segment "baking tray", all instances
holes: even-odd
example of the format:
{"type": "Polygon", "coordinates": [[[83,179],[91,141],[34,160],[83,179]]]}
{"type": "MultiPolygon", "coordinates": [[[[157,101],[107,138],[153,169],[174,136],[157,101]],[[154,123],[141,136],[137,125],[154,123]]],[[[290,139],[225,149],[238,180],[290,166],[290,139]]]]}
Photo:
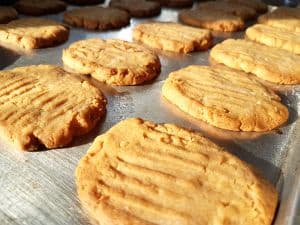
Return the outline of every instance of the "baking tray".
{"type": "MultiPolygon", "coordinates": [[[[74,181],[74,171],[79,160],[86,152],[95,137],[104,132],[121,120],[131,117],[139,117],[157,122],[170,123],[175,123],[184,127],[200,131],[205,135],[255,167],[271,182],[275,185],[280,193],[280,204],[277,211],[274,225],[300,225],[300,173],[299,169],[300,161],[300,121],[298,117],[300,110],[300,87],[279,88],[283,101],[289,107],[290,117],[288,122],[282,129],[269,133],[240,133],[221,130],[197,121],[174,108],[162,98],[160,92],[163,82],[170,72],[192,64],[208,65],[209,51],[184,55],[158,52],[162,66],[162,71],[159,77],[152,82],[144,85],[131,87],[112,87],[104,85],[92,80],[105,94],[108,100],[107,115],[91,133],[73,141],[71,147],[39,152],[25,152],[19,151],[1,138],[0,143],[0,225],[45,225],[87,225],[91,222],[82,209],[76,194],[76,189],[74,181]]],[[[36,64],[55,64],[62,65],[61,57],[63,49],[69,46],[72,42],[82,39],[94,37],[103,38],[116,38],[131,41],[131,29],[139,23],[150,19],[131,19],[131,25],[120,30],[102,32],[86,31],[82,29],[72,28],[68,42],[57,47],[38,50],[26,55],[19,55],[7,49],[0,48],[0,69],[9,69],[21,66],[36,64]]],[[[150,20],[169,21],[177,21],[178,10],[163,9],[161,15],[150,20]]],[[[218,33],[215,43],[229,37],[242,37],[244,33],[226,34],[218,33]]],[[[46,17],[61,21],[63,13],[46,17]]]]}

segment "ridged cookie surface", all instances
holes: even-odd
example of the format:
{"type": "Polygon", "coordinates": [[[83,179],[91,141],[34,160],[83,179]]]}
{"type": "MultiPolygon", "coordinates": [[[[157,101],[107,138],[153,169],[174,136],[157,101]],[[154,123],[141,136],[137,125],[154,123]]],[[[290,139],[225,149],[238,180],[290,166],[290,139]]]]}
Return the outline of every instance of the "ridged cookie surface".
{"type": "Polygon", "coordinates": [[[0,23],[7,23],[11,21],[12,20],[16,19],[18,15],[17,11],[12,7],[0,6],[0,23]]]}
{"type": "Polygon", "coordinates": [[[74,136],[79,136],[91,130],[105,113],[106,100],[99,90],[87,82],[82,80],[73,74],[68,73],[59,67],[50,65],[37,65],[33,66],[21,67],[12,70],[2,71],[0,73],[0,127],[4,134],[15,144],[24,150],[34,150],[39,149],[43,144],[47,148],[55,148],[64,146],[71,142],[74,136]]]}
{"type": "Polygon", "coordinates": [[[205,50],[209,48],[212,44],[212,36],[210,31],[208,30],[190,27],[191,26],[186,26],[175,23],[161,22],[155,22],[151,23],[140,24],[135,27],[133,33],[133,39],[140,41],[149,46],[154,48],[176,52],[182,53],[186,53],[199,50],[205,50]]]}
{"type": "Polygon", "coordinates": [[[300,56],[284,50],[267,46],[251,41],[239,39],[238,40],[228,39],[212,48],[210,55],[214,61],[224,64],[229,67],[245,71],[245,72],[254,74],[260,78],[274,83],[283,84],[300,84],[300,56]]]}
{"type": "Polygon", "coordinates": [[[239,17],[223,11],[219,11],[211,9],[203,9],[199,8],[201,9],[185,10],[180,12],[179,15],[179,20],[183,23],[187,25],[204,28],[216,31],[232,32],[236,31],[243,30],[245,26],[244,21],[239,17]]]}
{"type": "Polygon", "coordinates": [[[282,28],[292,31],[300,32],[300,9],[298,8],[279,7],[275,10],[266,14],[263,15],[258,18],[258,22],[264,24],[271,26],[282,28]]]}
{"type": "Polygon", "coordinates": [[[68,39],[69,35],[69,29],[65,26],[60,23],[48,19],[40,18],[21,18],[23,19],[14,20],[7,24],[0,25],[0,42],[2,42],[19,48],[26,49],[31,49],[49,47],[55,45],[60,44],[64,42],[68,39]]]}
{"type": "Polygon", "coordinates": [[[63,1],[57,0],[18,0],[14,7],[16,8],[18,12],[24,14],[28,15],[37,16],[46,14],[57,13],[65,10],[67,6],[63,1]]]}
{"type": "Polygon", "coordinates": [[[92,30],[104,30],[115,29],[120,28],[126,26],[130,23],[130,16],[127,11],[111,7],[107,8],[95,6],[93,7],[84,7],[71,10],[64,13],[64,22],[73,26],[77,27],[81,27],[92,30]]]}
{"type": "Polygon", "coordinates": [[[255,41],[268,46],[273,47],[279,48],[292,52],[296,54],[300,54],[300,32],[296,32],[287,30],[283,28],[273,27],[266,25],[262,24],[258,24],[251,27],[246,30],[246,35],[248,39],[255,41]]]}
{"type": "Polygon", "coordinates": [[[252,8],[238,3],[231,2],[211,1],[207,1],[209,2],[205,2],[198,5],[198,8],[213,10],[220,11],[224,11],[224,12],[232,14],[241,18],[245,20],[249,19],[253,19],[257,15],[256,11],[252,8]]]}
{"type": "Polygon", "coordinates": [[[238,71],[223,67],[190,66],[171,73],[165,82],[162,89],[162,95],[169,101],[183,111],[192,116],[220,128],[236,131],[266,131],[271,130],[283,124],[288,118],[288,111],[286,107],[280,103],[280,97],[275,94],[271,91],[255,80],[250,78],[247,74],[238,71]]]}
{"type": "Polygon", "coordinates": [[[230,224],[241,225],[270,225],[272,220],[277,203],[277,193],[273,186],[263,179],[248,165],[202,136],[198,133],[192,132],[171,124],[164,124],[160,125],[138,119],[128,119],[117,124],[107,132],[96,139],[87,153],[81,160],[76,170],[76,180],[79,197],[94,219],[102,225],[109,225],[113,224],[124,225],[198,225],[211,224],[226,225],[230,224]]]}
{"type": "Polygon", "coordinates": [[[85,39],[71,44],[68,48],[63,51],[63,56],[62,58],[65,65],[79,73],[90,74],[96,79],[102,82],[117,85],[136,85],[152,79],[160,73],[160,62],[158,56],[151,51],[138,44],[132,43],[125,41],[114,39],[102,40],[104,39],[85,39]]]}

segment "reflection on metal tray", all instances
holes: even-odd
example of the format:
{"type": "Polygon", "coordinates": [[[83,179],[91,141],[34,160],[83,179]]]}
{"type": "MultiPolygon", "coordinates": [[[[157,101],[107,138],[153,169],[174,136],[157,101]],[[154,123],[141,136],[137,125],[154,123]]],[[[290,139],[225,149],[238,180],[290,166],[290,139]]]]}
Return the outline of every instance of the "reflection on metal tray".
{"type": "MultiPolygon", "coordinates": [[[[157,122],[169,122],[200,131],[261,171],[264,176],[275,185],[281,193],[281,201],[274,225],[300,225],[299,205],[300,175],[299,167],[300,161],[300,121],[298,117],[300,109],[300,87],[280,89],[285,104],[289,107],[290,117],[288,124],[278,131],[261,135],[253,133],[240,133],[224,131],[194,120],[168,104],[161,98],[160,91],[164,80],[170,72],[191,64],[199,64],[204,65],[208,64],[208,52],[203,52],[183,55],[164,53],[159,52],[162,65],[162,74],[150,84],[133,87],[109,87],[92,81],[103,90],[108,100],[108,111],[105,119],[89,134],[74,141],[72,147],[46,151],[29,153],[18,151],[4,141],[0,139],[0,225],[7,225],[39,225],[43,224],[52,225],[76,225],[91,224],[82,210],[76,195],[74,180],[74,171],[79,159],[83,156],[95,137],[108,129],[119,121],[129,117],[140,117],[157,122]]],[[[10,69],[19,66],[44,63],[53,64],[62,64],[61,59],[62,49],[67,47],[71,43],[77,40],[94,37],[105,38],[117,38],[131,41],[131,28],[146,19],[132,19],[130,28],[129,26],[117,31],[101,32],[86,31],[81,29],[72,29],[69,41],[63,45],[53,48],[37,50],[33,54],[19,56],[9,51],[0,48],[0,68],[10,69]]],[[[164,9],[161,15],[152,19],[163,21],[177,21],[177,14],[175,10],[164,9]]],[[[47,16],[57,20],[62,20],[62,14],[47,16]]],[[[216,42],[221,40],[225,37],[230,37],[230,33],[216,38],[216,42]]],[[[238,33],[233,37],[242,37],[243,33],[238,33]]]]}

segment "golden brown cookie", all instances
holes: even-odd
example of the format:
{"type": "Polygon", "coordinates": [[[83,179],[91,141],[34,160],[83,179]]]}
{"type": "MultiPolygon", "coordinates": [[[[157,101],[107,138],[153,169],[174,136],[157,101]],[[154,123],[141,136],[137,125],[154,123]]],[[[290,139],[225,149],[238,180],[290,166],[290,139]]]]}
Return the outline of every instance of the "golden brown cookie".
{"type": "Polygon", "coordinates": [[[216,31],[232,32],[236,31],[243,30],[245,26],[244,21],[239,17],[226,12],[207,9],[199,9],[195,10],[185,10],[179,13],[179,20],[183,23],[187,25],[204,28],[216,31]]]}
{"type": "Polygon", "coordinates": [[[63,51],[62,59],[65,65],[75,71],[84,74],[91,74],[95,79],[109,84],[120,85],[133,85],[140,84],[146,81],[148,81],[159,75],[161,66],[158,56],[151,51],[137,44],[125,41],[113,39],[104,40],[100,39],[85,39],[71,44],[68,48],[63,51]]]}
{"type": "Polygon", "coordinates": [[[283,84],[300,84],[300,56],[289,52],[285,50],[274,48],[246,40],[237,40],[229,39],[217,45],[211,50],[210,55],[213,60],[219,63],[224,64],[229,67],[245,71],[245,72],[254,74],[260,78],[274,83],[283,84]]]}
{"type": "Polygon", "coordinates": [[[291,31],[300,32],[300,9],[298,8],[279,7],[275,10],[271,12],[261,16],[258,18],[258,22],[267,25],[286,29],[291,31]]]}
{"type": "Polygon", "coordinates": [[[15,20],[7,24],[0,25],[0,42],[24,49],[28,49],[43,48],[52,46],[63,43],[68,39],[69,35],[69,29],[62,24],[48,19],[38,18],[25,18],[21,19],[15,20]]]}
{"type": "Polygon", "coordinates": [[[226,2],[208,1],[210,2],[205,2],[198,5],[198,8],[202,9],[206,9],[214,11],[221,11],[232,14],[239,17],[244,20],[252,19],[256,17],[256,11],[252,8],[247,6],[232,2],[226,2]]]}
{"type": "Polygon", "coordinates": [[[246,35],[248,39],[267,45],[267,46],[279,48],[292,52],[296,54],[300,54],[300,32],[295,32],[287,30],[283,28],[273,27],[267,25],[261,24],[256,24],[246,30],[246,35]]]}
{"type": "Polygon", "coordinates": [[[3,23],[7,23],[17,18],[18,14],[16,10],[14,8],[10,7],[0,6],[0,21],[1,25],[3,23]]]}
{"type": "Polygon", "coordinates": [[[79,198],[92,217],[101,225],[120,224],[125,225],[199,225],[210,224],[227,225],[231,224],[240,225],[271,225],[277,203],[277,193],[274,187],[246,163],[226,151],[198,133],[187,130],[172,124],[157,124],[139,119],[127,119],[117,124],[104,134],[98,137],[86,154],[79,163],[76,170],[76,181],[79,198]]]}
{"type": "Polygon", "coordinates": [[[220,1],[235,3],[242,5],[244,5],[248,7],[250,7],[254,9],[259,13],[263,13],[267,11],[268,9],[268,8],[267,4],[266,4],[260,0],[222,0],[220,1]]]}
{"type": "Polygon", "coordinates": [[[148,0],[150,1],[154,1],[159,2],[162,6],[179,8],[182,7],[189,7],[193,5],[193,0],[148,0]]]}
{"type": "Polygon", "coordinates": [[[96,30],[104,30],[120,28],[125,26],[130,23],[130,16],[127,11],[115,8],[106,8],[100,7],[94,6],[96,7],[87,7],[75,9],[64,13],[64,22],[73,26],[78,27],[82,27],[87,29],[96,30]]]}
{"type": "Polygon", "coordinates": [[[257,81],[251,78],[246,74],[242,72],[224,67],[190,66],[171,73],[165,82],[162,89],[162,95],[169,101],[183,111],[192,116],[219,128],[236,131],[268,131],[278,127],[287,121],[288,117],[288,111],[286,107],[280,103],[280,97],[269,90],[257,81]]]}
{"type": "Polygon", "coordinates": [[[155,22],[151,23],[140,24],[135,27],[133,32],[133,36],[134,40],[140,41],[149,46],[154,48],[181,53],[185,53],[202,50],[206,50],[212,45],[213,39],[210,31],[203,29],[195,28],[174,23],[164,22],[155,22]]]}
{"type": "Polygon", "coordinates": [[[57,0],[18,0],[18,1],[15,5],[15,7],[19,13],[25,14],[28,15],[36,16],[48,14],[57,13],[65,10],[66,9],[66,5],[63,1],[57,0]]]}
{"type": "Polygon", "coordinates": [[[161,10],[161,7],[159,3],[158,2],[154,2],[143,0],[111,0],[110,2],[110,6],[122,9],[128,11],[131,16],[136,17],[149,17],[154,16],[160,14],[161,10]]]}
{"type": "Polygon", "coordinates": [[[70,143],[74,136],[78,136],[89,132],[96,124],[105,112],[106,100],[99,90],[86,81],[83,80],[76,76],[65,71],[59,67],[51,65],[37,65],[33,66],[21,67],[10,70],[0,72],[0,82],[1,86],[0,103],[0,126],[3,132],[10,141],[24,150],[38,150],[43,144],[47,148],[55,148],[62,147],[70,143]]]}
{"type": "Polygon", "coordinates": [[[104,0],[65,0],[63,1],[67,2],[71,4],[80,5],[93,5],[103,3],[106,1],[104,0]]]}

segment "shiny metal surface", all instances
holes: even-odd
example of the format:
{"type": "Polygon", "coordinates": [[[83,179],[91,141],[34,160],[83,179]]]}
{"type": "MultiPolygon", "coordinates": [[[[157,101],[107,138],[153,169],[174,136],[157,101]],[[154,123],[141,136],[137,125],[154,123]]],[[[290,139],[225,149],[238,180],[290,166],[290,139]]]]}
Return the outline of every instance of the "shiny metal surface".
{"type": "MultiPolygon", "coordinates": [[[[71,147],[53,150],[36,152],[22,152],[17,150],[3,139],[0,140],[0,225],[39,225],[43,224],[52,225],[90,225],[89,219],[82,210],[76,195],[76,190],[74,182],[74,170],[79,160],[85,153],[96,136],[105,131],[121,120],[130,117],[140,117],[157,122],[169,122],[200,131],[210,138],[255,167],[270,181],[274,184],[281,193],[279,208],[274,225],[300,225],[299,213],[300,191],[300,121],[298,117],[300,109],[300,87],[283,88],[279,87],[284,103],[289,107],[290,119],[286,126],[275,132],[262,134],[248,133],[240,133],[224,131],[194,120],[173,107],[161,97],[160,92],[164,80],[170,72],[191,64],[208,64],[208,52],[181,55],[166,53],[159,53],[162,65],[162,73],[158,78],[149,84],[133,87],[110,87],[92,81],[102,89],[108,100],[108,110],[105,119],[89,134],[74,141],[71,147]]],[[[8,69],[20,66],[45,63],[62,65],[61,57],[62,49],[67,47],[71,43],[77,40],[93,37],[106,38],[117,38],[131,41],[131,29],[138,23],[145,20],[132,19],[131,25],[120,30],[107,32],[93,32],[80,29],[71,29],[70,40],[63,45],[53,48],[37,50],[30,54],[21,56],[0,47],[0,68],[8,69]]],[[[163,21],[177,21],[177,11],[164,9],[161,15],[153,19],[163,21]]],[[[222,37],[215,38],[215,42],[221,41],[225,37],[230,37],[230,34],[217,34],[222,37]]],[[[62,13],[57,16],[48,17],[61,21],[62,13]]],[[[240,38],[243,33],[233,35],[240,38]]]]}

